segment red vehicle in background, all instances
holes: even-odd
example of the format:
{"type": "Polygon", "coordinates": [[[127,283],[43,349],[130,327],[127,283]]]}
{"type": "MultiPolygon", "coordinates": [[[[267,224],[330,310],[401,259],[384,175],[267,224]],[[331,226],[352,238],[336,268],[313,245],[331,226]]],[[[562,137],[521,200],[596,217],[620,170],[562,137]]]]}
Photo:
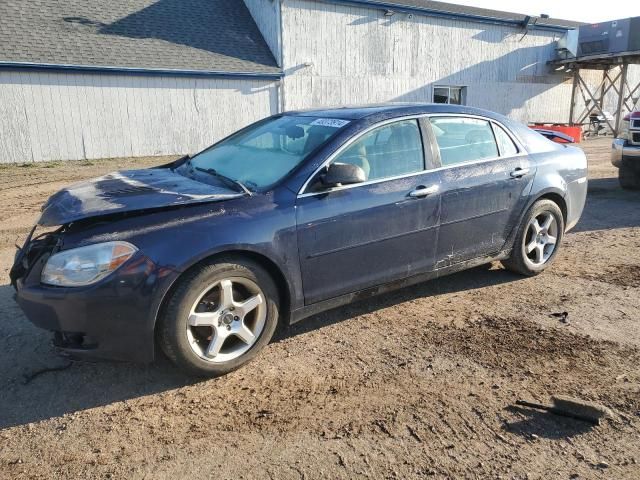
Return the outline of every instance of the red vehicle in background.
{"type": "Polygon", "coordinates": [[[612,164],[619,169],[618,177],[622,188],[635,190],[640,189],[640,111],[636,111],[624,117],[618,137],[613,140],[612,151],[612,164]]]}
{"type": "Polygon", "coordinates": [[[530,127],[534,130],[549,139],[557,143],[576,143],[576,139],[573,137],[562,132],[545,128],[537,127],[530,127]]]}
{"type": "Polygon", "coordinates": [[[549,139],[557,143],[580,143],[582,139],[582,126],[580,126],[552,123],[531,123],[529,127],[549,139]]]}

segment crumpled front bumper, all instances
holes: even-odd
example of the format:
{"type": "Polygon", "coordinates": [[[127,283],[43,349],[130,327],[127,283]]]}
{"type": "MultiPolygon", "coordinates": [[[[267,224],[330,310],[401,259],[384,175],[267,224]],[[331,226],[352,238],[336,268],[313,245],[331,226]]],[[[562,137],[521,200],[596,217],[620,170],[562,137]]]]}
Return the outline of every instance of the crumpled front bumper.
{"type": "Polygon", "coordinates": [[[627,141],[623,139],[614,139],[612,145],[612,151],[611,162],[615,167],[620,168],[623,161],[631,161],[640,163],[640,146],[629,145],[627,141]]]}
{"type": "Polygon", "coordinates": [[[28,319],[36,326],[56,333],[56,343],[59,348],[75,357],[81,357],[140,362],[151,362],[154,358],[154,337],[155,321],[164,295],[177,274],[173,269],[160,267],[139,252],[114,273],[97,284],[85,287],[63,288],[40,284],[40,275],[46,261],[47,255],[42,256],[31,266],[25,276],[15,280],[16,300],[28,319]]]}

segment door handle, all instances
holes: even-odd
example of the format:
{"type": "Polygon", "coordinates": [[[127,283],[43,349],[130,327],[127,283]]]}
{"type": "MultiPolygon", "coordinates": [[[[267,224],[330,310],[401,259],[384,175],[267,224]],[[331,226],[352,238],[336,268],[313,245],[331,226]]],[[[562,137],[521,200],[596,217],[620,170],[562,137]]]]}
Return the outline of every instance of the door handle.
{"type": "Polygon", "coordinates": [[[413,198],[420,198],[428,196],[437,193],[439,190],[439,185],[434,185],[427,187],[423,186],[419,186],[415,189],[409,193],[409,196],[413,198]]]}
{"type": "Polygon", "coordinates": [[[519,167],[510,172],[510,176],[513,178],[520,178],[528,174],[530,170],[526,168],[519,167]]]}

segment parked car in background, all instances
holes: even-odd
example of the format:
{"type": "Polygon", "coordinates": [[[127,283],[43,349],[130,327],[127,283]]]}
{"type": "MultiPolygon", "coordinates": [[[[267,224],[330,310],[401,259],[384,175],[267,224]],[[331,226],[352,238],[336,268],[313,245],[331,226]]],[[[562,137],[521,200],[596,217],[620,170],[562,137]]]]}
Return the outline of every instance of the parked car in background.
{"type": "Polygon", "coordinates": [[[612,164],[618,168],[619,181],[622,188],[631,189],[640,189],[640,111],[636,111],[624,117],[621,127],[621,132],[617,138],[613,140],[612,151],[612,164]]]}
{"type": "Polygon", "coordinates": [[[56,345],[70,354],[124,360],[152,361],[157,344],[180,368],[198,375],[222,375],[248,362],[269,342],[278,324],[295,322],[323,310],[499,259],[507,268],[524,275],[538,275],[554,260],[564,236],[580,219],[587,192],[587,161],[581,149],[552,142],[526,127],[489,111],[445,104],[403,104],[288,112],[259,121],[197,154],[157,168],[120,172],[71,186],[50,197],[36,226],[55,229],[44,233],[32,232],[18,253],[10,275],[21,307],[33,324],[55,332],[56,345]]]}

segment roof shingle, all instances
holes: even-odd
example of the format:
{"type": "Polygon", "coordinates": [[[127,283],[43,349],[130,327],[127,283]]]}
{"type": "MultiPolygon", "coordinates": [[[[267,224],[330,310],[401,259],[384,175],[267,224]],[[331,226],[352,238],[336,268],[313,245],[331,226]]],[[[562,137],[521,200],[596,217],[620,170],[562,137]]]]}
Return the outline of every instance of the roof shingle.
{"type": "Polygon", "coordinates": [[[280,69],[245,5],[241,0],[16,0],[0,3],[0,61],[174,70],[239,73],[279,73],[280,69]]]}

